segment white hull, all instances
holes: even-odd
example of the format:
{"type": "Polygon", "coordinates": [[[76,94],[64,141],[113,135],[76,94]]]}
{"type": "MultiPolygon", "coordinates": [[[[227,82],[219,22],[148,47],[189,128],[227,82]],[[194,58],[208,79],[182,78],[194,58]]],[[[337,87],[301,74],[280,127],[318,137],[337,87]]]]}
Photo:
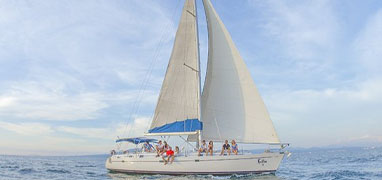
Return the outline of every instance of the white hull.
{"type": "Polygon", "coordinates": [[[266,152],[259,154],[247,154],[241,155],[221,156],[217,155],[213,156],[194,156],[196,155],[185,157],[186,156],[176,157],[173,163],[171,164],[164,165],[163,161],[161,157],[156,157],[152,154],[142,154],[120,155],[115,155],[108,158],[106,162],[106,167],[109,171],[139,174],[166,174],[175,175],[198,174],[208,174],[217,175],[238,174],[261,173],[274,173],[278,168],[284,156],[284,152],[266,152]]]}

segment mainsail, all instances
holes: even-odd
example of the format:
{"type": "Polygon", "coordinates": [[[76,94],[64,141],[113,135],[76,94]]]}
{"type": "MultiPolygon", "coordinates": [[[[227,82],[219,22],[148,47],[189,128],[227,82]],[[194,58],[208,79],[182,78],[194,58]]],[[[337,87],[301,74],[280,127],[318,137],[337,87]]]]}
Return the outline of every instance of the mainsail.
{"type": "Polygon", "coordinates": [[[239,142],[250,143],[280,143],[280,142],[266,108],[261,98],[248,70],[228,32],[209,0],[203,0],[208,24],[209,45],[207,73],[202,96],[202,119],[204,128],[202,134],[202,138],[208,140],[220,141],[234,139],[239,142]]]}
{"type": "Polygon", "coordinates": [[[202,124],[200,121],[200,89],[199,66],[199,56],[197,30],[197,18],[196,13],[195,0],[186,0],[184,6],[176,35],[172,53],[169,62],[164,80],[162,86],[152,122],[148,133],[163,133],[186,132],[195,132],[202,129],[202,124]]]}

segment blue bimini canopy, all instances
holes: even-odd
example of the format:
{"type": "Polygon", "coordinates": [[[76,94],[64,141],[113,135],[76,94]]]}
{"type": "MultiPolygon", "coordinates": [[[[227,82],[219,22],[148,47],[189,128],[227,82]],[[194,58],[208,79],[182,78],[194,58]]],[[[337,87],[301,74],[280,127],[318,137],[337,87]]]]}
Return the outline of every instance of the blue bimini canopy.
{"type": "Polygon", "coordinates": [[[147,132],[152,133],[164,133],[183,132],[194,132],[198,130],[202,130],[203,128],[203,123],[201,122],[197,119],[189,119],[182,121],[178,121],[158,127],[151,129],[147,132]]]}
{"type": "Polygon", "coordinates": [[[138,137],[134,138],[124,138],[116,140],[116,143],[121,142],[130,142],[136,144],[138,144],[148,142],[154,142],[158,141],[155,139],[150,139],[143,137],[138,137]]]}

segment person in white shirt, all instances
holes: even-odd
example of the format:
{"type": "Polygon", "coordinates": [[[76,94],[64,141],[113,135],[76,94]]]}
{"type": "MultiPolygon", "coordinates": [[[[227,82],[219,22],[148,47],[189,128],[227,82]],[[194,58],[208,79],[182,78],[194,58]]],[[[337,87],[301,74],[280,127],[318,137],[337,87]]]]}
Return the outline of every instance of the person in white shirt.
{"type": "Polygon", "coordinates": [[[160,139],[157,145],[156,144],[157,157],[158,157],[164,153],[165,152],[164,149],[164,145],[163,145],[161,140],[160,139]]]}
{"type": "Polygon", "coordinates": [[[205,139],[204,141],[203,139],[202,144],[199,149],[198,154],[198,156],[202,155],[200,154],[204,152],[205,153],[207,153],[207,145],[205,139]]]}

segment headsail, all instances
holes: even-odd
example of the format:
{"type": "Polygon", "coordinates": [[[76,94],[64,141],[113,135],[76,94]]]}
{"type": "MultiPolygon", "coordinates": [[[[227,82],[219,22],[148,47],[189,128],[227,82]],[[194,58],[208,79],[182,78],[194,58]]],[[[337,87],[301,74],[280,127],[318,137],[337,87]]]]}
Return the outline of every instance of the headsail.
{"type": "Polygon", "coordinates": [[[203,139],[219,141],[234,139],[239,142],[252,143],[280,143],[280,142],[266,108],[260,96],[248,70],[228,32],[209,0],[203,0],[208,24],[209,44],[208,63],[206,79],[202,96],[202,118],[204,125],[204,129],[202,135],[203,139]]]}
{"type": "Polygon", "coordinates": [[[186,0],[184,6],[176,35],[173,49],[162,86],[152,122],[148,133],[163,133],[186,132],[194,132],[202,129],[202,124],[200,121],[200,89],[199,66],[198,38],[197,35],[197,23],[195,0],[186,0]]]}

